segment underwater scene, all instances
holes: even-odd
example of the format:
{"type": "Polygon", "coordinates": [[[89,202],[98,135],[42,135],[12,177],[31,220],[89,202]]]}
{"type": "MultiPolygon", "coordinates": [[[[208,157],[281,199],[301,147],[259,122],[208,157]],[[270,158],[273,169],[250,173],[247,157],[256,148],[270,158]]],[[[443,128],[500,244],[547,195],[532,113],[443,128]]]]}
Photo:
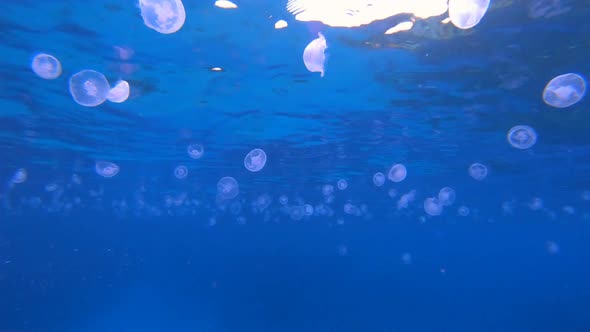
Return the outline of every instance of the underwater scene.
{"type": "Polygon", "coordinates": [[[590,71],[590,1],[584,0],[259,0],[3,0],[0,8],[0,332],[473,332],[590,332],[590,97],[586,96],[590,71]]]}

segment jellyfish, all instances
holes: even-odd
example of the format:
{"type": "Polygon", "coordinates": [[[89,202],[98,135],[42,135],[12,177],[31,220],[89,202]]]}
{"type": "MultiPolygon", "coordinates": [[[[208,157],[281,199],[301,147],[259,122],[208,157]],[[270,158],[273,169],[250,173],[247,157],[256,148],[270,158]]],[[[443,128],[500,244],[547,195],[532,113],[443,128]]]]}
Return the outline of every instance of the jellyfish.
{"type": "Polygon", "coordinates": [[[339,190],[344,190],[348,187],[348,183],[345,179],[341,179],[337,181],[337,186],[339,190]]]}
{"type": "Polygon", "coordinates": [[[244,160],[244,164],[245,168],[252,172],[257,172],[261,170],[265,166],[267,159],[266,153],[261,149],[254,149],[247,154],[244,160]]]}
{"type": "Polygon", "coordinates": [[[567,74],[559,75],[548,82],[543,92],[543,100],[547,105],[558,108],[565,108],[573,105],[580,101],[584,97],[586,89],[586,83],[583,77],[574,73],[569,73],[567,74]]]}
{"type": "Polygon", "coordinates": [[[453,204],[455,200],[456,194],[455,195],[455,190],[449,187],[443,187],[439,192],[438,197],[438,201],[444,206],[449,206],[453,204]]]}
{"type": "Polygon", "coordinates": [[[326,40],[322,33],[318,33],[318,37],[309,43],[304,50],[303,55],[303,60],[306,67],[310,72],[320,72],[322,78],[324,75],[324,64],[326,58],[324,52],[327,47],[326,40]]]}
{"type": "Polygon", "coordinates": [[[187,167],[183,165],[178,165],[174,170],[174,176],[178,179],[180,180],[186,178],[188,174],[188,169],[187,167]]]}
{"type": "Polygon", "coordinates": [[[394,164],[389,171],[388,176],[389,179],[394,182],[399,182],[403,181],[406,177],[407,176],[407,172],[406,167],[402,164],[394,164]]]}
{"type": "Polygon", "coordinates": [[[385,176],[382,172],[378,172],[373,175],[373,182],[375,186],[380,187],[385,183],[385,176]]]}
{"type": "Polygon", "coordinates": [[[193,159],[199,159],[203,156],[204,152],[204,148],[202,144],[194,143],[192,144],[190,144],[187,148],[187,152],[190,158],[191,157],[193,159]]]}
{"type": "Polygon", "coordinates": [[[217,189],[218,197],[222,199],[227,200],[235,198],[239,193],[239,189],[238,182],[232,177],[227,176],[220,179],[217,184],[217,189]]]}
{"type": "Polygon", "coordinates": [[[119,166],[111,162],[105,161],[96,161],[95,166],[95,170],[99,175],[104,177],[106,178],[110,178],[115,176],[118,174],[120,169],[119,166]]]}
{"type": "Polygon", "coordinates": [[[469,168],[469,175],[474,179],[480,181],[486,178],[488,174],[488,170],[486,166],[480,163],[473,163],[469,168]]]}
{"type": "Polygon", "coordinates": [[[107,94],[106,98],[110,101],[116,103],[121,103],[127,100],[129,96],[130,92],[130,88],[128,82],[123,80],[119,80],[113,88],[111,88],[107,94]]]}
{"type": "Polygon", "coordinates": [[[473,27],[478,24],[485,14],[490,4],[490,0],[449,0],[448,9],[450,20],[458,29],[468,29],[473,27]]]}
{"type": "Polygon", "coordinates": [[[109,83],[106,78],[102,73],[92,70],[83,70],[71,76],[69,82],[69,90],[74,100],[80,105],[88,107],[94,107],[100,105],[107,99],[107,95],[110,89],[109,83]]]}
{"type": "Polygon", "coordinates": [[[511,128],[507,134],[507,138],[510,144],[514,147],[518,149],[527,149],[531,147],[536,143],[537,139],[537,135],[533,128],[525,125],[518,125],[511,128]]]}
{"type": "Polygon", "coordinates": [[[54,79],[60,76],[62,72],[62,68],[61,64],[57,58],[48,54],[42,53],[36,55],[33,59],[31,63],[31,67],[34,73],[40,77],[49,80],[54,79]]]}
{"type": "Polygon", "coordinates": [[[186,17],[185,9],[181,0],[139,0],[139,5],[142,17],[145,25],[154,30],[163,34],[169,34],[177,32],[184,24],[186,17]]]}
{"type": "Polygon", "coordinates": [[[431,197],[432,198],[427,198],[424,202],[424,209],[427,214],[431,216],[437,216],[441,214],[443,209],[443,205],[441,204],[437,198],[431,197]]]}

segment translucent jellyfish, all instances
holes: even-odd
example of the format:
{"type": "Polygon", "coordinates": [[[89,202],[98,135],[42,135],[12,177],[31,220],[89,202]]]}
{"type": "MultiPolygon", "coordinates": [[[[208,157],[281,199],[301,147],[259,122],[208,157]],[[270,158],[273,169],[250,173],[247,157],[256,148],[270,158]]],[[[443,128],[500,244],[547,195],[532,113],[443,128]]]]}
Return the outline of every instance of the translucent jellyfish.
{"type": "Polygon", "coordinates": [[[388,179],[394,182],[399,182],[403,181],[406,177],[407,176],[407,172],[406,167],[402,164],[394,164],[390,169],[388,173],[388,179]]]}
{"type": "Polygon", "coordinates": [[[62,72],[62,68],[61,64],[57,58],[49,54],[41,53],[34,57],[31,63],[31,67],[34,73],[40,77],[49,80],[54,79],[60,76],[62,72]]]}
{"type": "Polygon", "coordinates": [[[439,203],[443,205],[444,206],[449,206],[453,204],[455,200],[456,194],[455,195],[455,190],[449,187],[444,187],[439,191],[438,198],[439,203]]]}
{"type": "Polygon", "coordinates": [[[473,163],[469,168],[469,175],[474,179],[480,181],[486,178],[488,174],[488,170],[486,166],[482,164],[478,163],[473,163]]]}
{"type": "Polygon", "coordinates": [[[244,160],[244,164],[245,168],[252,172],[257,172],[261,170],[265,166],[267,159],[267,155],[263,150],[259,149],[254,149],[247,154],[244,160]]]}
{"type": "Polygon", "coordinates": [[[385,183],[385,176],[382,172],[378,172],[373,175],[373,182],[375,186],[380,187],[385,183]]]}
{"type": "Polygon", "coordinates": [[[239,7],[234,3],[230,1],[226,0],[218,0],[216,1],[215,1],[214,5],[220,8],[229,9],[234,9],[239,7]]]}
{"type": "Polygon", "coordinates": [[[188,173],[188,169],[187,167],[183,165],[178,165],[180,166],[175,167],[174,172],[174,176],[178,179],[183,179],[187,177],[188,173]]]}
{"type": "Polygon", "coordinates": [[[130,92],[129,82],[123,80],[119,80],[113,88],[111,88],[107,94],[106,98],[110,101],[116,103],[121,103],[127,100],[129,96],[130,92]]]}
{"type": "Polygon", "coordinates": [[[120,170],[119,166],[111,162],[105,161],[96,161],[95,166],[96,173],[106,178],[110,178],[116,176],[119,172],[120,170]]]}
{"type": "Polygon", "coordinates": [[[437,198],[430,197],[432,198],[427,198],[424,202],[424,209],[427,214],[431,216],[437,216],[441,214],[443,209],[443,205],[439,202],[437,198]]]}
{"type": "Polygon", "coordinates": [[[17,169],[10,181],[11,183],[16,184],[22,183],[26,181],[28,176],[26,169],[22,168],[18,169],[17,169]]]}
{"type": "Polygon", "coordinates": [[[97,106],[101,104],[106,100],[110,87],[106,78],[102,73],[92,70],[83,70],[71,76],[69,82],[69,89],[72,96],[75,101],[82,106],[91,107],[97,106]]]}
{"type": "Polygon", "coordinates": [[[470,211],[470,209],[468,207],[464,206],[460,206],[457,211],[458,215],[464,217],[469,215],[470,211]]]}
{"type": "Polygon", "coordinates": [[[237,181],[232,177],[223,177],[218,181],[217,186],[217,190],[218,196],[222,199],[232,199],[236,197],[239,193],[239,187],[237,181]]]}
{"type": "Polygon", "coordinates": [[[326,58],[324,52],[327,47],[326,40],[322,33],[318,33],[319,37],[315,39],[308,44],[304,50],[303,55],[303,60],[306,67],[310,72],[320,72],[322,78],[324,75],[324,64],[326,58]]]}
{"type": "Polygon", "coordinates": [[[170,34],[179,30],[184,24],[186,17],[185,10],[181,0],[139,0],[139,4],[143,20],[145,25],[154,30],[163,34],[170,34]]]}
{"type": "Polygon", "coordinates": [[[348,186],[348,182],[346,180],[342,179],[341,179],[337,181],[337,186],[339,190],[345,190],[348,186]]]}
{"type": "Polygon", "coordinates": [[[288,25],[288,23],[284,20],[278,20],[275,24],[275,26],[274,24],[275,29],[282,29],[287,27],[288,25]]]}
{"type": "Polygon", "coordinates": [[[304,214],[307,216],[309,216],[313,215],[314,211],[314,210],[313,206],[309,204],[305,204],[303,207],[304,214]]]}
{"type": "Polygon", "coordinates": [[[287,196],[285,195],[281,195],[279,198],[279,203],[284,206],[288,204],[288,200],[289,201],[287,196]]]}
{"type": "Polygon", "coordinates": [[[303,206],[298,206],[292,206],[289,211],[290,218],[293,220],[301,220],[305,214],[305,212],[303,206]]]}
{"type": "Polygon", "coordinates": [[[512,127],[509,131],[507,135],[508,142],[514,147],[520,149],[527,149],[531,147],[536,143],[537,139],[537,135],[533,128],[523,125],[519,125],[512,127]]]}
{"type": "Polygon", "coordinates": [[[325,184],[327,185],[322,186],[322,192],[324,196],[331,196],[333,194],[334,190],[334,186],[329,184],[325,184]]]}
{"type": "Polygon", "coordinates": [[[485,14],[490,4],[490,0],[449,0],[448,8],[450,20],[458,29],[468,29],[473,27],[478,24],[485,14]]]}
{"type": "Polygon", "coordinates": [[[194,143],[192,144],[190,144],[187,148],[187,152],[190,157],[194,159],[198,159],[202,157],[204,153],[204,148],[202,144],[194,143]]]}
{"type": "Polygon", "coordinates": [[[584,97],[586,89],[586,83],[583,77],[574,73],[567,73],[569,74],[559,75],[548,82],[543,92],[543,101],[550,106],[558,108],[563,108],[568,107],[577,103],[584,97]]]}

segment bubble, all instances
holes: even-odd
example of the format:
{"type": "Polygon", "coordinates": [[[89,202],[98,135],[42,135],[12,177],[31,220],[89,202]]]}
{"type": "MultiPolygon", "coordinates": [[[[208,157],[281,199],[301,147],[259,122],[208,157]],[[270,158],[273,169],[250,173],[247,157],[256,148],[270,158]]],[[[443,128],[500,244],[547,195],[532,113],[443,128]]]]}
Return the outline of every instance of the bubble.
{"type": "Polygon", "coordinates": [[[424,209],[427,214],[431,216],[437,216],[441,214],[443,209],[443,205],[439,202],[437,198],[431,197],[432,198],[427,198],[424,202],[424,209]]]}
{"type": "Polygon", "coordinates": [[[324,52],[327,47],[326,39],[324,37],[321,33],[318,33],[318,37],[309,43],[304,50],[303,56],[303,60],[306,67],[310,72],[320,72],[322,78],[324,75],[324,70],[325,56],[324,52]]]}
{"type": "Polygon", "coordinates": [[[470,211],[470,209],[468,207],[464,206],[460,206],[457,211],[458,215],[459,215],[464,217],[469,215],[470,211]]]}
{"type": "Polygon", "coordinates": [[[71,76],[69,82],[69,89],[72,96],[75,101],[82,106],[91,107],[97,106],[101,104],[106,100],[110,87],[106,78],[102,73],[92,70],[83,70],[71,76]]]}
{"type": "Polygon", "coordinates": [[[548,82],[543,92],[543,100],[547,105],[558,108],[565,108],[573,105],[580,101],[584,97],[586,89],[586,83],[583,77],[574,73],[569,73],[567,74],[559,75],[548,82]]]}
{"type": "Polygon", "coordinates": [[[130,88],[128,82],[123,80],[119,80],[113,88],[111,88],[107,94],[106,98],[110,101],[116,103],[121,103],[127,100],[129,96],[130,92],[130,88]]]}
{"type": "Polygon", "coordinates": [[[96,173],[106,178],[110,178],[116,176],[119,172],[120,170],[119,166],[111,162],[105,161],[96,161],[95,166],[96,173]]]}
{"type": "Polygon", "coordinates": [[[194,159],[198,159],[202,157],[204,153],[204,148],[202,144],[194,143],[192,144],[190,144],[187,148],[187,152],[189,156],[190,157],[194,159]]]}
{"type": "Polygon", "coordinates": [[[373,175],[373,182],[375,186],[380,187],[385,183],[385,176],[382,172],[378,172],[373,175]]]}
{"type": "Polygon", "coordinates": [[[181,0],[139,0],[139,4],[143,20],[145,25],[154,30],[163,34],[170,34],[179,30],[184,24],[186,17],[185,9],[181,0]]]}
{"type": "Polygon", "coordinates": [[[257,172],[261,170],[265,166],[267,159],[266,153],[262,150],[257,148],[249,152],[246,156],[244,160],[244,164],[245,168],[252,172],[257,172]]]}
{"type": "Polygon", "coordinates": [[[525,125],[519,125],[512,127],[509,131],[507,135],[508,142],[514,147],[520,149],[527,149],[531,147],[536,143],[537,139],[537,135],[533,128],[525,125]]]}
{"type": "Polygon", "coordinates": [[[174,176],[178,179],[183,179],[187,177],[188,173],[188,169],[187,167],[183,165],[178,165],[180,166],[175,167],[174,172],[174,176]]]}
{"type": "Polygon", "coordinates": [[[473,163],[469,168],[469,175],[474,179],[480,181],[486,178],[488,174],[488,170],[486,166],[482,164],[478,163],[473,163]]]}
{"type": "Polygon", "coordinates": [[[449,0],[448,7],[449,16],[453,25],[460,29],[468,29],[473,27],[478,24],[485,14],[490,4],[490,0],[449,0]]]}
{"type": "Polygon", "coordinates": [[[18,168],[12,177],[10,181],[11,183],[15,184],[19,184],[24,182],[27,180],[28,174],[25,168],[18,168]]]}
{"type": "Polygon", "coordinates": [[[346,180],[342,179],[341,179],[337,181],[337,186],[339,190],[345,190],[348,186],[348,182],[346,180]]]}
{"type": "Polygon", "coordinates": [[[31,67],[34,73],[40,77],[49,80],[54,79],[60,76],[62,72],[62,68],[61,64],[57,58],[48,54],[42,53],[36,55],[33,59],[31,63],[31,67]]]}
{"type": "Polygon", "coordinates": [[[443,205],[444,206],[449,206],[453,204],[455,200],[456,194],[455,195],[455,190],[449,187],[444,187],[439,191],[438,198],[439,203],[443,205]]]}
{"type": "Polygon", "coordinates": [[[403,181],[406,177],[407,176],[407,172],[406,167],[402,164],[396,164],[391,167],[391,168],[388,173],[388,179],[394,182],[399,182],[403,181]]]}
{"type": "Polygon", "coordinates": [[[223,177],[218,181],[217,186],[217,190],[218,196],[222,199],[232,199],[236,197],[239,193],[239,187],[237,181],[232,177],[223,177]]]}

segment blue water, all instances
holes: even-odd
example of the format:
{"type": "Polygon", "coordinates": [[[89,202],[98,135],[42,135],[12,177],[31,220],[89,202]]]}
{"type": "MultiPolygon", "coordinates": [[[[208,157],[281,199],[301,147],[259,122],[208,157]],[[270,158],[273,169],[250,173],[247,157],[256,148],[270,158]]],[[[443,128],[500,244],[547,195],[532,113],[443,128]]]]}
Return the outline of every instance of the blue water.
{"type": "Polygon", "coordinates": [[[356,28],[334,28],[318,22],[298,22],[286,8],[286,1],[237,1],[238,9],[224,10],[207,1],[184,1],[187,22],[176,34],[161,34],[145,26],[136,1],[16,1],[0,2],[0,332],[116,331],[362,331],[367,332],[590,331],[590,170],[589,97],[563,110],[543,103],[543,87],[555,76],[571,72],[590,78],[590,4],[586,1],[494,1],[479,25],[467,31],[439,23],[444,16],[417,21],[411,31],[386,36],[382,32],[408,18],[398,16],[356,28]],[[79,106],[68,92],[68,78],[82,69],[98,70],[112,82],[124,78],[131,86],[130,98],[122,104],[107,102],[93,108],[79,106]],[[322,32],[328,43],[325,77],[307,70],[302,60],[303,49],[322,32]],[[60,60],[64,72],[55,80],[41,79],[31,69],[31,58],[40,52],[50,53],[60,60]],[[505,135],[515,125],[530,125],[539,136],[534,147],[522,150],[510,146],[505,135]],[[454,188],[457,200],[436,217],[425,212],[424,201],[446,186],[454,188]],[[375,186],[372,176],[399,162],[407,167],[407,179],[375,186]],[[269,157],[263,170],[251,173],[243,165],[247,152],[261,147],[269,157]],[[217,181],[229,175],[239,183],[239,196],[226,200],[218,198],[217,181]],[[109,179],[95,171],[96,161],[114,162],[121,171],[109,179]],[[486,165],[490,174],[480,182],[467,172],[474,162],[486,165]],[[205,152],[200,160],[188,157],[187,145],[201,143],[205,152]],[[542,15],[532,9],[558,5],[565,10],[542,15]],[[177,180],[173,170],[181,164],[188,168],[188,177],[177,180]],[[406,208],[398,204],[404,194],[414,195],[406,208]],[[278,18],[290,23],[286,29],[274,30],[278,18]],[[26,171],[26,181],[14,183],[20,168],[26,171]],[[343,191],[335,187],[341,178],[349,184],[343,191]],[[306,204],[314,208],[311,216],[301,214],[306,204]],[[131,51],[130,58],[121,57],[120,49],[131,51]]]}

